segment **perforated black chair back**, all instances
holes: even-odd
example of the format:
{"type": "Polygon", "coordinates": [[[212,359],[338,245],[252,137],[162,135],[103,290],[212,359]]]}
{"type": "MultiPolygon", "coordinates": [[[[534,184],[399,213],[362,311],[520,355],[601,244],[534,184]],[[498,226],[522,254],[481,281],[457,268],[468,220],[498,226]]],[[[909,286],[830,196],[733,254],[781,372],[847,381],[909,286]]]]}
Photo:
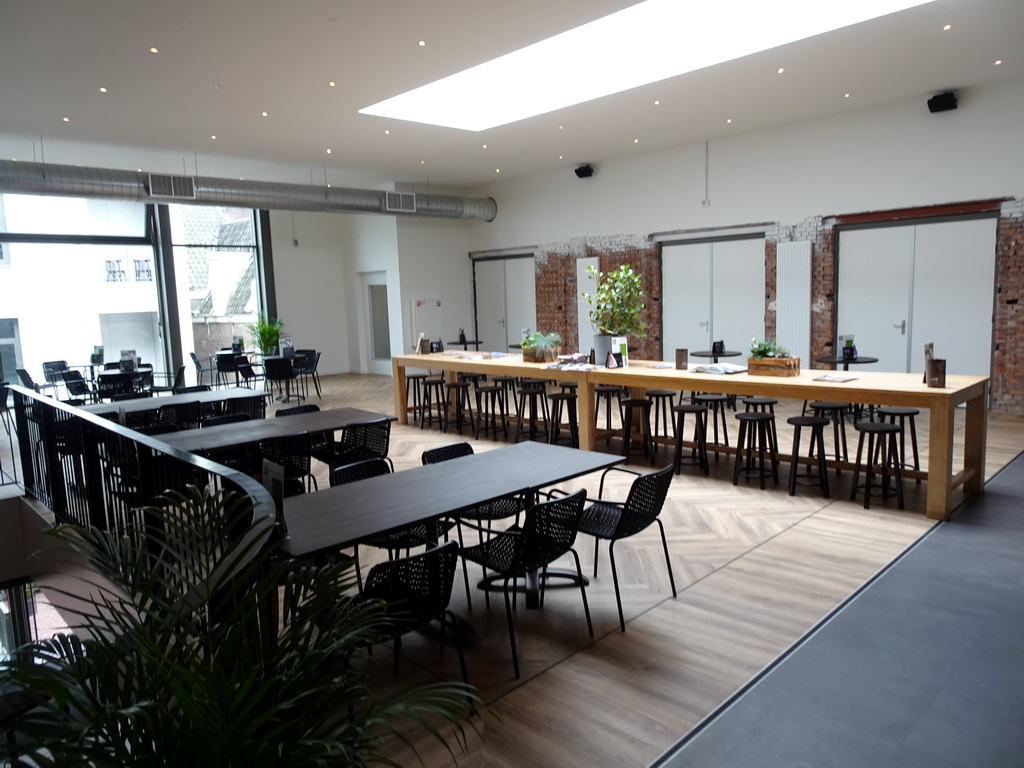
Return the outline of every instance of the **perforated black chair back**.
{"type": "Polygon", "coordinates": [[[350,457],[354,460],[377,457],[384,458],[388,457],[391,428],[391,420],[385,417],[349,425],[342,430],[342,435],[338,448],[339,457],[343,459],[350,457]]]}
{"type": "Polygon", "coordinates": [[[329,476],[329,482],[332,487],[391,473],[390,465],[383,458],[372,458],[340,466],[332,469],[329,476]]]}
{"type": "Polygon", "coordinates": [[[55,384],[61,382],[63,372],[68,371],[68,363],[64,360],[42,362],[42,367],[44,378],[48,383],[55,384]]]}
{"type": "Polygon", "coordinates": [[[657,471],[640,476],[632,484],[614,534],[614,538],[623,538],[638,533],[653,523],[662,510],[672,480],[673,466],[668,466],[657,471]]]}
{"type": "Polygon", "coordinates": [[[242,413],[229,413],[211,416],[207,416],[203,418],[200,424],[201,428],[211,427],[242,422],[251,421],[252,417],[248,414],[242,413]]]}
{"type": "Polygon", "coordinates": [[[296,435],[290,435],[271,438],[260,441],[259,447],[261,455],[267,459],[281,465],[284,469],[285,478],[303,479],[307,484],[307,490],[311,483],[313,489],[317,489],[317,482],[311,471],[311,446],[309,433],[304,432],[296,435]]]}
{"type": "Polygon", "coordinates": [[[97,377],[97,395],[101,398],[112,398],[117,395],[128,394],[134,392],[133,374],[125,372],[112,372],[105,373],[97,377]]]}
{"type": "MultiPolygon", "coordinates": [[[[444,629],[447,623],[454,623],[454,616],[448,611],[458,556],[458,548],[454,541],[429,549],[422,553],[381,563],[373,567],[367,576],[363,596],[381,600],[385,603],[385,610],[391,621],[394,649],[395,671],[398,667],[401,635],[436,619],[444,629]]],[[[469,683],[459,631],[453,630],[464,683],[469,683]]]]}
{"type": "Polygon", "coordinates": [[[34,381],[26,369],[20,368],[15,369],[23,386],[37,392],[39,391],[39,386],[34,381]]]}
{"type": "Polygon", "coordinates": [[[558,497],[536,504],[526,511],[518,552],[511,570],[518,572],[541,568],[570,551],[575,541],[579,521],[586,498],[586,492],[582,490],[568,496],[558,497]]]}
{"type": "Polygon", "coordinates": [[[203,413],[202,404],[198,401],[163,405],[157,410],[157,423],[174,424],[180,429],[195,429],[199,427],[203,419],[203,413]]]}
{"type": "Polygon", "coordinates": [[[321,409],[315,404],[306,404],[304,405],[294,406],[280,409],[275,412],[275,417],[284,417],[319,411],[321,409]]]}
{"type": "Polygon", "coordinates": [[[95,398],[95,393],[90,385],[85,379],[81,371],[75,370],[67,370],[62,373],[62,377],[69,395],[74,398],[80,398],[90,400],[95,398]]]}
{"type": "Polygon", "coordinates": [[[474,451],[471,444],[465,442],[461,442],[426,450],[422,454],[421,459],[423,465],[437,463],[465,456],[472,455],[474,451]]]}

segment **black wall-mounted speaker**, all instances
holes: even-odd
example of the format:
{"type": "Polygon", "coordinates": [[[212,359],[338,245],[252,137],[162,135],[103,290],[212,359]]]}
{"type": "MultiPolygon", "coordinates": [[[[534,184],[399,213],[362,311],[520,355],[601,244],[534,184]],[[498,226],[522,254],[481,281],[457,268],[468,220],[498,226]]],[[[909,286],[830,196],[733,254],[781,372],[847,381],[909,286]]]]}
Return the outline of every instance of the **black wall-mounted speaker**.
{"type": "Polygon", "coordinates": [[[927,101],[928,110],[932,113],[957,109],[957,98],[954,92],[948,91],[934,96],[927,101]]]}
{"type": "Polygon", "coordinates": [[[574,169],[575,174],[579,178],[587,178],[592,176],[594,172],[593,167],[589,164],[584,164],[574,169]]]}

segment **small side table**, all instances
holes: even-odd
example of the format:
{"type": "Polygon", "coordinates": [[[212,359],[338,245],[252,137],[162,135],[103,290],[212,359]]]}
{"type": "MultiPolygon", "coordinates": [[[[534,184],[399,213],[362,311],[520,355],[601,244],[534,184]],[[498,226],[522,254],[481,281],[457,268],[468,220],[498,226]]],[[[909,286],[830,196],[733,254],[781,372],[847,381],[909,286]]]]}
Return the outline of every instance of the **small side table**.
{"type": "Polygon", "coordinates": [[[711,358],[713,363],[719,363],[719,358],[726,357],[736,357],[744,354],[740,351],[732,350],[725,350],[716,353],[710,350],[703,350],[701,351],[693,351],[689,352],[689,356],[704,358],[711,358]]]}
{"type": "Polygon", "coordinates": [[[844,358],[841,356],[824,356],[815,358],[816,362],[824,364],[843,365],[842,370],[848,371],[851,364],[870,364],[878,362],[878,358],[867,356],[859,356],[852,358],[844,358]]]}

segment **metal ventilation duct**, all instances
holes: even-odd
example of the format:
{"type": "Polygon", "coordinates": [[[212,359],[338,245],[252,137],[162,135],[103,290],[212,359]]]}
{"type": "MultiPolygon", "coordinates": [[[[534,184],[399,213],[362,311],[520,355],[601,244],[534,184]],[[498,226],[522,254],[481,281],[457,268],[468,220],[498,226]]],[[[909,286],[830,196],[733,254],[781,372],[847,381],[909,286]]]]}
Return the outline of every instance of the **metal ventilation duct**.
{"type": "MultiPolygon", "coordinates": [[[[396,215],[386,207],[384,191],[198,177],[189,177],[194,183],[194,197],[181,201],[191,204],[336,213],[366,213],[396,215]]],[[[144,203],[169,201],[166,195],[151,195],[148,185],[150,173],[15,161],[0,160],[0,192],[112,199],[144,203]]],[[[445,195],[415,194],[415,212],[400,214],[421,217],[493,221],[496,215],[496,202],[491,198],[470,198],[445,195]]]]}

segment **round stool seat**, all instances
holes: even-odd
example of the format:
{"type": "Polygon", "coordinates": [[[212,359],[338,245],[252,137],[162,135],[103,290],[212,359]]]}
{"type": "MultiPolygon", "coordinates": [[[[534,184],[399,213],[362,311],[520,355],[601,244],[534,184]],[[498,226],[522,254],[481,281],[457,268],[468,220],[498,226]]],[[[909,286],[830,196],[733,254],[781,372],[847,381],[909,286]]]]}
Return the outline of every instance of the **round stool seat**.
{"type": "Polygon", "coordinates": [[[773,413],[756,411],[740,412],[735,415],[736,420],[740,422],[740,430],[737,438],[736,455],[733,474],[733,484],[737,485],[742,466],[745,474],[749,476],[756,474],[759,478],[760,489],[764,490],[766,486],[765,480],[767,473],[766,459],[771,462],[771,472],[774,482],[778,485],[777,455],[771,433],[771,428],[776,421],[773,413]],[[755,449],[758,455],[755,469],[755,449]]]}
{"type": "Polygon", "coordinates": [[[778,400],[776,398],[757,396],[750,396],[742,399],[742,401],[745,405],[752,406],[772,406],[778,404],[778,400]]]}
{"type": "Polygon", "coordinates": [[[862,421],[854,425],[854,428],[860,432],[865,433],[880,434],[884,435],[893,434],[897,434],[902,431],[900,425],[887,422],[869,421],[862,421]]]}
{"type": "Polygon", "coordinates": [[[831,423],[829,419],[823,417],[807,416],[795,416],[787,419],[787,423],[794,426],[809,427],[820,426],[824,427],[831,423]]]}
{"type": "Polygon", "coordinates": [[[876,413],[880,415],[893,416],[902,416],[906,417],[919,415],[919,409],[911,407],[895,406],[880,406],[876,408],[876,413]]]}
{"type": "MultiPolygon", "coordinates": [[[[917,409],[912,407],[896,406],[882,406],[875,409],[881,421],[887,420],[892,423],[899,422],[899,426],[903,428],[903,432],[900,436],[899,447],[899,462],[902,467],[911,468],[916,471],[920,470],[920,461],[916,428],[916,416],[921,412],[917,409]],[[906,439],[907,425],[911,436],[912,462],[908,461],[906,450],[906,439]]],[[[921,477],[916,476],[916,483],[921,483],[921,477]]]]}

